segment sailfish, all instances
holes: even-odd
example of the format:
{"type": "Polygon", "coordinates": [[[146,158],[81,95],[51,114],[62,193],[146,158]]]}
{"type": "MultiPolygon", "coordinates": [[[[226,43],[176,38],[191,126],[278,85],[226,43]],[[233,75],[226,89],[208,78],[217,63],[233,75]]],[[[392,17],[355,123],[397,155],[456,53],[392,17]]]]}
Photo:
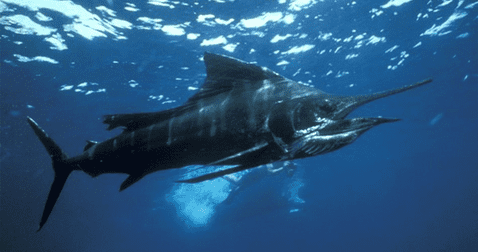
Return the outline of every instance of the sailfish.
{"type": "Polygon", "coordinates": [[[387,91],[364,95],[343,96],[330,94],[308,85],[288,79],[267,68],[226,56],[205,52],[204,57],[207,76],[201,88],[181,106],[158,112],[105,115],[104,122],[109,130],[120,127],[124,130],[118,135],[102,142],[88,141],[83,152],[76,156],[70,158],[55,142],[32,118],[28,117],[27,121],[50,155],[55,176],[43,212],[38,231],[43,227],[49,217],[66,181],[72,171],[80,170],[94,177],[107,173],[123,173],[129,175],[120,186],[121,191],[131,186],[145,176],[156,171],[183,167],[191,165],[218,166],[233,166],[226,169],[178,182],[187,183],[197,183],[273,162],[311,157],[333,151],[352,143],[361,135],[373,127],[385,123],[395,122],[400,119],[375,117],[367,118],[346,118],[355,109],[369,102],[418,87],[431,82],[430,78],[414,84],[387,91]]]}

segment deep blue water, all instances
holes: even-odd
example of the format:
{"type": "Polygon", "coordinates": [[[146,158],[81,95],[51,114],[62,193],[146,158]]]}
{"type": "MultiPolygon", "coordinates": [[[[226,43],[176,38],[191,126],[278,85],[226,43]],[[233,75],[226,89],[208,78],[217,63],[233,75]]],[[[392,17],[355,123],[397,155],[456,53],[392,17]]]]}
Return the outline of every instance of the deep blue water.
{"type": "Polygon", "coordinates": [[[471,0],[421,1],[416,0],[350,1],[281,0],[277,1],[115,1],[24,1],[0,0],[0,141],[1,251],[477,251],[478,240],[478,1],[471,0]],[[362,135],[355,143],[331,153],[297,161],[297,170],[293,177],[279,176],[255,181],[235,195],[232,202],[225,204],[231,185],[222,178],[191,186],[173,183],[187,173],[188,168],[158,172],[148,176],[121,193],[117,190],[127,175],[115,174],[92,178],[81,172],[74,172],[69,178],[45,227],[36,233],[48,192],[54,175],[48,155],[26,122],[26,115],[34,118],[71,157],[82,152],[86,140],[105,140],[121,131],[106,131],[101,119],[104,114],[158,111],[179,106],[195,93],[205,79],[204,51],[223,54],[267,67],[288,78],[310,84],[329,93],[349,95],[366,94],[395,88],[429,78],[435,80],[427,86],[365,105],[349,116],[380,116],[403,119],[399,122],[379,126],[362,135]]]}

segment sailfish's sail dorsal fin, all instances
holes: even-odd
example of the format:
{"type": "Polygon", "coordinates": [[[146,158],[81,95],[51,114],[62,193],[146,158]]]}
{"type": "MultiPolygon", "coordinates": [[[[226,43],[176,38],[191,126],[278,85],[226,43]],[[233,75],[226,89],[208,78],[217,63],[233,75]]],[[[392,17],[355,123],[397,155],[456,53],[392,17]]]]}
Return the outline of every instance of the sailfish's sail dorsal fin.
{"type": "Polygon", "coordinates": [[[200,99],[212,97],[219,94],[230,91],[230,90],[239,85],[256,85],[256,87],[251,87],[252,89],[261,87],[262,83],[261,81],[268,79],[286,79],[268,68],[258,66],[254,64],[242,61],[237,59],[222,55],[205,52],[204,56],[204,60],[206,67],[207,76],[204,84],[196,94],[189,99],[187,103],[193,103],[200,99]]]}
{"type": "Polygon", "coordinates": [[[191,97],[185,104],[179,107],[163,111],[147,113],[119,114],[106,115],[103,122],[108,125],[108,130],[123,126],[127,132],[132,131],[149,126],[153,124],[168,120],[183,113],[188,112],[197,107],[197,102],[202,99],[211,98],[220,94],[230,91],[239,85],[251,85],[250,89],[261,88],[263,80],[269,79],[277,81],[285,80],[285,78],[274,72],[264,67],[259,66],[226,56],[205,52],[204,56],[204,60],[206,67],[207,76],[205,82],[198,92],[191,97]]]}
{"type": "MultiPolygon", "coordinates": [[[[207,79],[215,80],[230,79],[246,80],[253,81],[259,81],[267,79],[281,77],[280,75],[267,68],[258,66],[252,63],[250,63],[227,56],[205,52],[204,56],[204,60],[206,67],[207,79]]],[[[206,82],[205,87],[210,84],[206,82]]]]}

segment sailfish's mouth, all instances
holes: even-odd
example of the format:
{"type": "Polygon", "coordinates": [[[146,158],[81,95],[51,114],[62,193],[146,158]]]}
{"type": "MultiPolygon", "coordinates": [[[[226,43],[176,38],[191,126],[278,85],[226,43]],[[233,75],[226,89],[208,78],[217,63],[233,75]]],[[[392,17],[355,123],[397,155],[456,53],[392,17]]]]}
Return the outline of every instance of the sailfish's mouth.
{"type": "Polygon", "coordinates": [[[352,119],[348,119],[338,120],[331,123],[327,125],[327,126],[320,130],[320,135],[334,135],[346,133],[354,132],[358,134],[361,134],[377,125],[385,123],[395,122],[401,119],[377,118],[354,118],[352,119]]]}
{"type": "Polygon", "coordinates": [[[312,129],[291,144],[290,143],[288,153],[295,158],[317,155],[333,151],[351,143],[357,139],[362,134],[373,127],[383,123],[387,123],[399,121],[401,119],[375,118],[356,118],[352,119],[346,119],[329,122],[323,127],[312,129]]]}

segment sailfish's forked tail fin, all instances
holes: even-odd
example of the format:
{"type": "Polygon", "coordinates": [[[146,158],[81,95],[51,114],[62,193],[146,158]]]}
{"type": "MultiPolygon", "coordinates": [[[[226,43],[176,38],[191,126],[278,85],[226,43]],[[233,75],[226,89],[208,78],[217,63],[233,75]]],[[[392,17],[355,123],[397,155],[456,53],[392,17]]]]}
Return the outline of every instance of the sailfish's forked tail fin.
{"type": "Polygon", "coordinates": [[[40,231],[50,215],[55,204],[69,175],[75,168],[70,165],[64,162],[68,157],[54,141],[48,136],[44,130],[40,128],[38,124],[31,118],[27,116],[27,121],[31,127],[46,149],[48,153],[52,159],[52,164],[55,175],[44,209],[40,223],[37,232],[40,231]]]}

